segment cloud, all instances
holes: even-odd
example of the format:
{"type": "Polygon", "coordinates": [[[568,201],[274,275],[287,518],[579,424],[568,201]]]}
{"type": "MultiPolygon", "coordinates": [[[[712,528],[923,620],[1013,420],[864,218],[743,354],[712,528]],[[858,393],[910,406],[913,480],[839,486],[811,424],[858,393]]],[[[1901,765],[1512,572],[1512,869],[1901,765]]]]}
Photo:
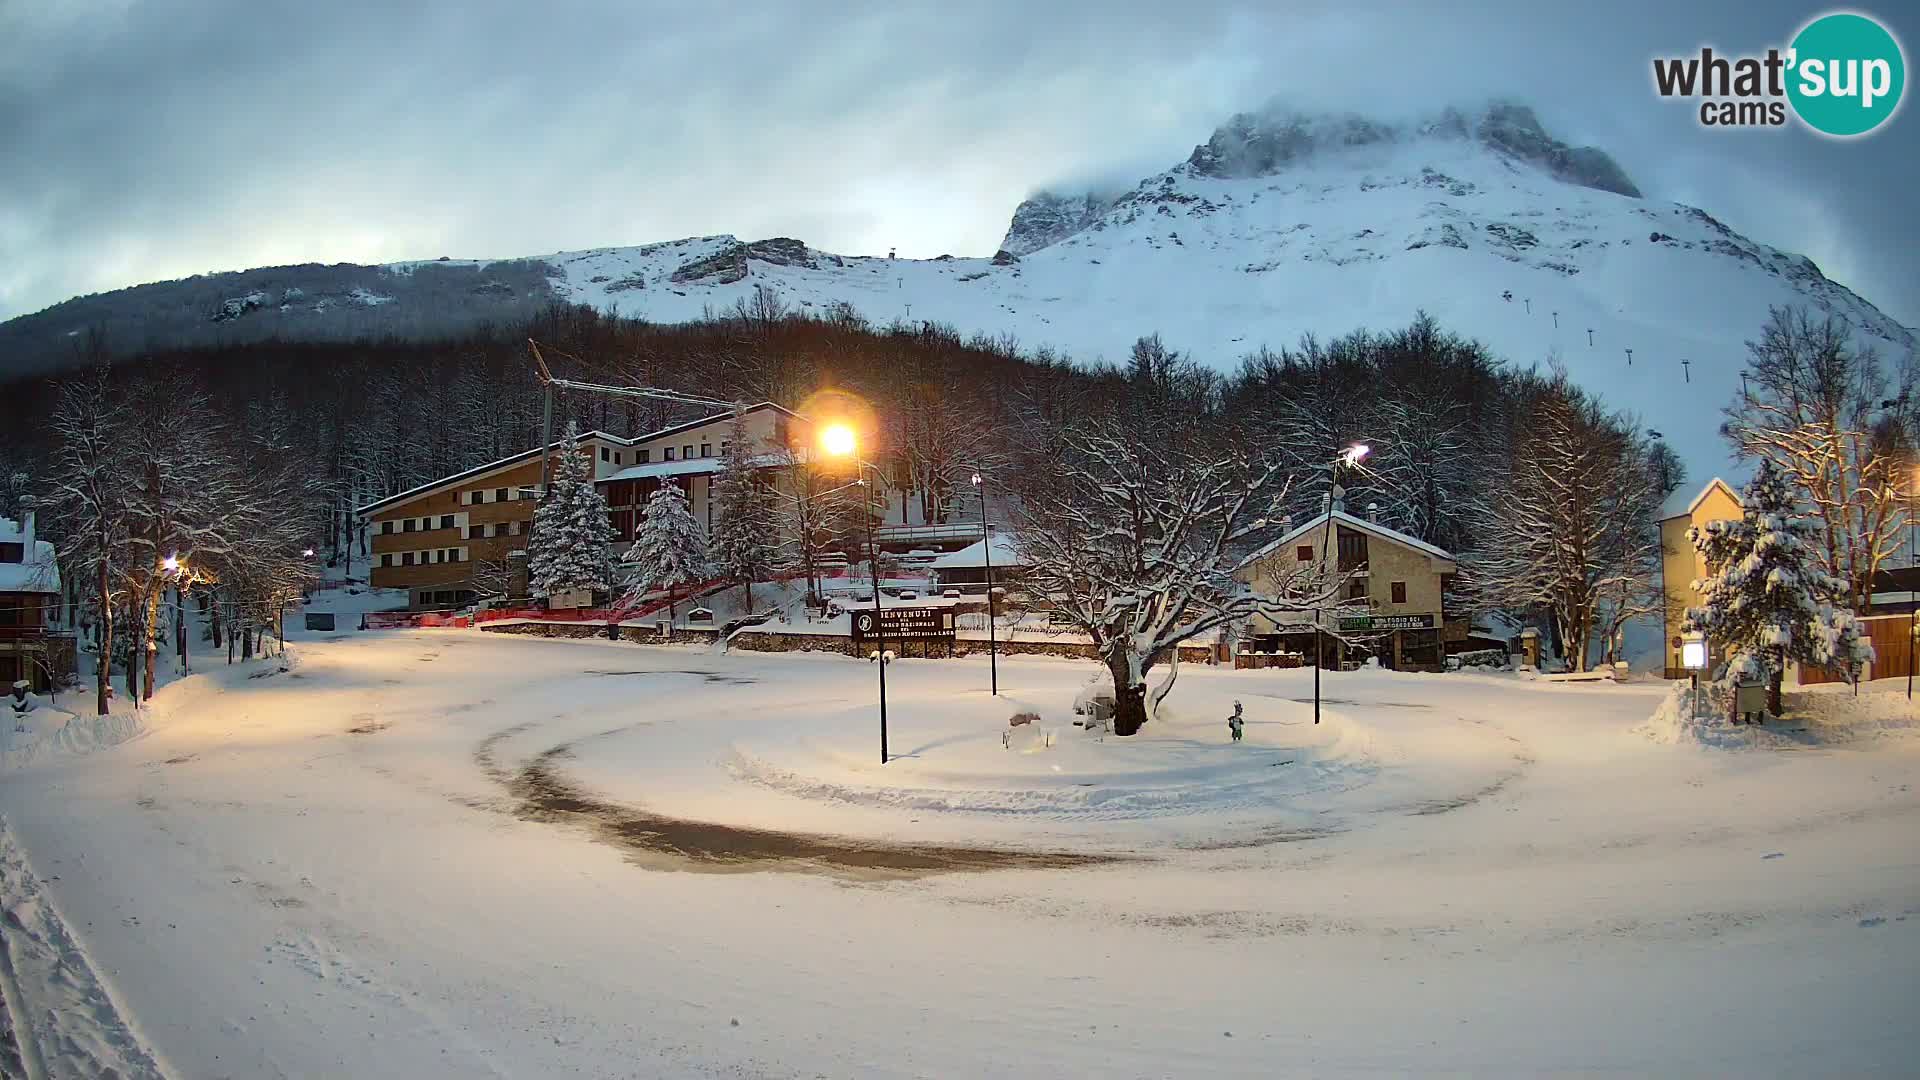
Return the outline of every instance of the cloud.
{"type": "Polygon", "coordinates": [[[1906,131],[1846,145],[1791,132],[1704,134],[1684,107],[1653,98],[1646,61],[1700,45],[1758,49],[1787,35],[1806,13],[1792,4],[1594,6],[1545,13],[1534,3],[1422,9],[1396,3],[1187,4],[869,3],[820,10],[798,5],[213,3],[96,3],[0,6],[0,309],[5,318],[81,293],[210,270],[289,262],[518,255],[709,234],[791,235],[842,253],[981,254],[993,251],[1018,200],[1041,186],[1126,185],[1179,161],[1228,114],[1278,97],[1301,106],[1403,114],[1499,94],[1529,99],[1558,135],[1607,147],[1651,196],[1700,204],[1754,238],[1804,252],[1905,323],[1920,323],[1920,225],[1900,194],[1920,155],[1906,131]]]}

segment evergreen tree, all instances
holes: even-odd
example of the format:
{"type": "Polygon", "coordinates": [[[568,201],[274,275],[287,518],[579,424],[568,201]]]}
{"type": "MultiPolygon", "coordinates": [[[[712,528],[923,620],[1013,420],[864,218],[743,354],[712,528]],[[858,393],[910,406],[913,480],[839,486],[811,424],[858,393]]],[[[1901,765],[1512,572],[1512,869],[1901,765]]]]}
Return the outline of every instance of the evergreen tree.
{"type": "Polygon", "coordinates": [[[650,590],[664,589],[668,590],[670,622],[676,618],[677,593],[680,588],[704,580],[710,572],[706,540],[682,490],[668,479],[647,501],[635,541],[624,558],[637,566],[629,597],[634,600],[650,590]]]}
{"type": "Polygon", "coordinates": [[[592,482],[590,461],[579,449],[577,424],[570,423],[562,440],[551,486],[536,510],[528,554],[529,583],[533,595],[542,597],[577,589],[604,591],[610,587],[609,545],[615,540],[606,501],[592,482]]]}
{"type": "Polygon", "coordinates": [[[1745,680],[1763,679],[1769,687],[1768,711],[1780,715],[1783,674],[1789,661],[1843,671],[1856,678],[1862,665],[1874,656],[1851,610],[1833,603],[1845,594],[1846,586],[1818,565],[1815,545],[1819,532],[1813,523],[1796,512],[1788,477],[1764,458],[1743,495],[1743,517],[1689,529],[1689,538],[1709,569],[1708,578],[1692,583],[1703,603],[1688,611],[1682,630],[1702,633],[1729,651],[1724,683],[1729,687],[1745,680]]]}
{"type": "Polygon", "coordinates": [[[776,526],[771,492],[756,476],[754,454],[744,415],[736,410],[722,454],[722,471],[715,476],[710,493],[716,515],[711,538],[711,553],[714,571],[744,588],[746,609],[752,609],[751,588],[755,578],[764,578],[774,563],[776,526]]]}

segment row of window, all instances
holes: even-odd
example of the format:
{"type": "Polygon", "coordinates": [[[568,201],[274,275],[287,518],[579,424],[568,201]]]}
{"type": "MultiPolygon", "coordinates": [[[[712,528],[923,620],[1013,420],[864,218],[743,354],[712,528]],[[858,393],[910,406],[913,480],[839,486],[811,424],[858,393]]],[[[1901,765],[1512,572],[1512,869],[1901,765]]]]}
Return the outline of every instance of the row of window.
{"type": "Polygon", "coordinates": [[[380,522],[380,534],[389,535],[397,532],[408,533],[419,531],[429,531],[435,528],[456,528],[458,515],[440,515],[437,519],[430,516],[400,519],[387,519],[380,522]]]}
{"type": "Polygon", "coordinates": [[[379,553],[377,566],[385,568],[454,563],[463,563],[469,561],[469,550],[463,547],[416,551],[379,553]]]}
{"type": "MultiPolygon", "coordinates": [[[[662,448],[662,461],[691,460],[714,457],[714,445],[705,441],[697,444],[697,455],[696,444],[685,444],[678,448],[670,446],[662,448]]],[[[634,451],[634,464],[651,464],[651,448],[639,448],[634,451]]],[[[724,456],[730,445],[730,440],[722,440],[719,444],[719,453],[724,456]]],[[[620,452],[614,451],[611,456],[612,463],[616,465],[622,464],[620,452]]],[[[600,452],[601,462],[609,461],[609,451],[603,447],[600,452]]]]}
{"type": "Polygon", "coordinates": [[[477,489],[461,493],[459,501],[464,505],[474,505],[512,501],[532,497],[515,487],[508,486],[489,489],[477,489]]]}
{"type": "Polygon", "coordinates": [[[526,523],[518,519],[506,522],[488,523],[470,525],[467,531],[467,539],[473,539],[520,535],[526,523]]]}

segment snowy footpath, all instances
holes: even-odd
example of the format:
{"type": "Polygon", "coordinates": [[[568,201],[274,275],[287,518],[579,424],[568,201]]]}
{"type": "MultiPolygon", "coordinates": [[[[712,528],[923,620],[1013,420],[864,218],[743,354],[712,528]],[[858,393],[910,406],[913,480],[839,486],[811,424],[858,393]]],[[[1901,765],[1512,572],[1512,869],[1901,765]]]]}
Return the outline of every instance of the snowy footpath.
{"type": "Polygon", "coordinates": [[[1920,1072],[1911,1019],[1920,973],[1920,738],[1895,722],[1862,733],[1715,746],[1648,729],[1666,685],[1549,685],[1487,675],[1328,674],[1324,724],[1312,725],[1311,672],[1183,668],[1166,716],[1132,740],[1077,729],[1071,705],[1094,665],[1038,658],[1001,661],[1001,698],[988,695],[986,660],[898,662],[888,670],[890,764],[880,765],[875,666],[840,656],[737,653],[436,630],[316,635],[295,643],[292,664],[213,665],[163,690],[143,722],[30,732],[0,771],[0,1075],[37,1077],[1250,1076],[1404,1073],[1806,1076],[1920,1072]],[[1225,716],[1244,703],[1247,741],[1230,743],[1225,716]]]}

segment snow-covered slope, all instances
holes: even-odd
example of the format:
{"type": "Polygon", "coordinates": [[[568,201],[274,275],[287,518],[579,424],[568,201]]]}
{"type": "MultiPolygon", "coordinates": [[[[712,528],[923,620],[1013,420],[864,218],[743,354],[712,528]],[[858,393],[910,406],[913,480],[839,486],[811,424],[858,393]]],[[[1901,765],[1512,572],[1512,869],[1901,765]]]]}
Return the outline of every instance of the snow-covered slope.
{"type": "MultiPolygon", "coordinates": [[[[563,253],[511,265],[546,264],[548,289],[559,297],[657,321],[683,321],[726,309],[765,286],[795,310],[819,312],[844,303],[874,322],[933,320],[969,333],[1012,334],[1026,349],[1046,345],[1081,360],[1121,359],[1136,336],[1153,332],[1205,362],[1230,369],[1248,352],[1361,328],[1393,329],[1424,308],[1446,328],[1478,338],[1511,362],[1534,365],[1557,355],[1582,382],[1662,431],[1699,479],[1719,471],[1726,453],[1716,433],[1719,410],[1735,389],[1746,341],[1776,304],[1811,304],[1843,314],[1884,351],[1899,356],[1914,348],[1915,335],[1799,257],[1738,235],[1699,209],[1637,197],[1638,187],[1603,151],[1557,141],[1525,107],[1502,103],[1469,115],[1451,109],[1423,123],[1396,126],[1354,116],[1306,116],[1277,110],[1234,117],[1182,163],[1121,194],[1039,195],[1018,208],[998,257],[916,260],[834,255],[789,238],[743,243],[729,235],[563,253]]],[[[491,287],[516,304],[543,302],[527,289],[490,285],[505,264],[446,262],[366,268],[392,302],[375,309],[386,320],[409,318],[407,285],[429,270],[482,281],[460,291],[465,302],[491,287]]],[[[227,305],[209,308],[225,334],[292,318],[271,305],[246,305],[227,305]]]]}
{"type": "Polygon", "coordinates": [[[1449,329],[1478,338],[1512,362],[1531,365],[1558,356],[1580,381],[1665,434],[1699,478],[1715,473],[1727,454],[1716,433],[1719,410],[1736,388],[1746,341],[1776,304],[1810,304],[1836,311],[1896,356],[1914,348],[1914,334],[1820,272],[1811,261],[1740,236],[1700,209],[1634,197],[1632,181],[1601,151],[1566,146],[1546,134],[1526,109],[1501,105],[1472,120],[1451,112],[1430,123],[1397,128],[1350,117],[1238,116],[1184,162],[1117,197],[1042,195],[1019,208],[1000,258],[916,260],[835,256],[781,240],[773,250],[723,236],[553,255],[556,287],[573,300],[662,321],[692,319],[768,288],[799,310],[846,303],[873,320],[937,320],[967,332],[1012,333],[1028,348],[1047,344],[1080,359],[1121,359],[1136,336],[1154,331],[1204,361],[1226,369],[1254,350],[1360,328],[1393,328],[1424,308],[1449,329]]]}

